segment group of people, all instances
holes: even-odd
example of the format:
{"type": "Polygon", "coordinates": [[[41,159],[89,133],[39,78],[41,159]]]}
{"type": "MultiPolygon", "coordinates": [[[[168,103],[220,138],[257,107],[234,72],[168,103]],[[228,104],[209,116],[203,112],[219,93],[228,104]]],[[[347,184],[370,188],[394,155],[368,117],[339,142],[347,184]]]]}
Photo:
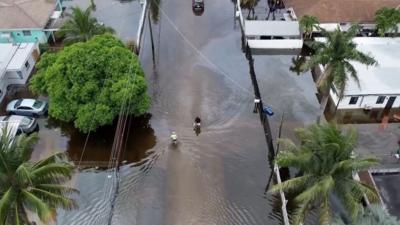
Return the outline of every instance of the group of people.
{"type": "MultiPolygon", "coordinates": [[[[196,132],[197,135],[198,133],[199,128],[200,130],[201,125],[201,121],[200,117],[196,117],[194,121],[193,127],[196,132]]],[[[176,132],[173,131],[171,134],[170,138],[171,138],[172,143],[176,144],[178,139],[178,137],[176,133],[176,132]]]]}

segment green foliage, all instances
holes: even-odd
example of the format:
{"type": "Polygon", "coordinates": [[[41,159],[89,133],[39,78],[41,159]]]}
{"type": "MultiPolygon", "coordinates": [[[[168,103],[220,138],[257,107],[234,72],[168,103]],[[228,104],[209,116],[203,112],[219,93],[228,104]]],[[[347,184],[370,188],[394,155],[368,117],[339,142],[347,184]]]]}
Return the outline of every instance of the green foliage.
{"type": "Polygon", "coordinates": [[[338,29],[332,32],[328,32],[322,29],[321,30],[322,34],[327,38],[327,42],[313,42],[312,47],[315,52],[303,65],[301,70],[304,72],[309,70],[317,66],[322,65],[326,68],[317,83],[318,87],[326,90],[334,84],[339,93],[339,97],[343,96],[347,80],[351,77],[358,83],[358,75],[351,62],[358,62],[367,65],[373,65],[377,63],[372,57],[361,52],[356,49],[356,44],[351,40],[356,36],[359,31],[359,27],[357,25],[353,25],[347,32],[342,32],[338,29]]]}
{"type": "MultiPolygon", "coordinates": [[[[58,153],[36,162],[28,162],[33,146],[38,139],[36,135],[27,136],[23,135],[12,138],[8,135],[1,135],[0,141],[0,224],[5,225],[9,224],[18,225],[29,224],[29,220],[26,212],[28,210],[37,214],[40,220],[45,223],[55,220],[56,210],[59,207],[66,209],[71,209],[76,208],[75,201],[66,196],[74,192],[78,192],[76,190],[62,185],[66,180],[70,179],[73,173],[74,169],[73,165],[69,163],[63,153],[58,153]]],[[[3,130],[2,134],[7,134],[7,130],[3,130]]]]}
{"type": "Polygon", "coordinates": [[[44,54],[41,60],[37,65],[38,70],[36,75],[31,80],[30,87],[33,92],[49,96],[49,113],[52,117],[68,122],[73,121],[75,126],[82,132],[94,131],[100,126],[112,123],[114,118],[119,114],[122,106],[127,104],[129,114],[140,115],[146,113],[150,105],[150,100],[146,92],[147,88],[147,84],[137,56],[133,54],[120,41],[108,33],[103,35],[97,36],[85,43],[77,43],[67,47],[58,53],[44,54]]]}
{"type": "MultiPolygon", "coordinates": [[[[395,217],[389,214],[382,206],[378,204],[373,204],[375,205],[372,205],[368,208],[361,214],[357,217],[357,219],[350,225],[399,225],[400,221],[395,217]]],[[[344,223],[340,218],[335,218],[335,219],[332,224],[333,225],[346,225],[345,221],[344,223]]]]}
{"type": "Polygon", "coordinates": [[[149,5],[151,16],[152,22],[156,24],[158,23],[159,17],[159,7],[161,3],[161,0],[150,0],[149,5]]]}
{"type": "Polygon", "coordinates": [[[319,22],[317,18],[318,17],[306,15],[301,18],[299,23],[301,27],[305,34],[305,38],[310,39],[312,35],[313,29],[315,28],[319,28],[319,22]]]}
{"type": "Polygon", "coordinates": [[[321,225],[329,225],[332,212],[330,208],[329,199],[332,195],[337,196],[352,218],[355,219],[362,207],[360,203],[364,193],[371,199],[377,200],[377,196],[374,190],[367,185],[353,179],[352,174],[360,170],[367,169],[378,162],[375,158],[361,158],[352,156],[352,152],[356,144],[356,134],[354,130],[350,129],[343,133],[336,124],[326,124],[324,125],[313,125],[306,129],[298,129],[296,132],[301,144],[297,146],[291,141],[287,139],[280,140],[284,150],[277,155],[276,163],[281,167],[292,167],[298,169],[302,175],[283,182],[274,186],[271,191],[276,192],[281,190],[297,194],[294,200],[299,206],[295,213],[293,220],[293,225],[298,225],[304,222],[307,212],[313,207],[319,210],[319,221],[321,225]]]}
{"type": "Polygon", "coordinates": [[[240,3],[241,8],[246,9],[250,10],[249,11],[247,17],[247,19],[254,19],[254,13],[255,15],[254,8],[258,3],[261,0],[242,0],[240,3]],[[250,13],[252,12],[253,14],[253,18],[250,17],[250,13]]]}
{"type": "Polygon", "coordinates": [[[391,8],[384,7],[376,12],[375,14],[375,18],[376,28],[380,36],[385,36],[385,33],[389,32],[393,32],[397,33],[398,31],[398,26],[396,25],[400,24],[400,11],[399,9],[391,8]]]}
{"type": "Polygon", "coordinates": [[[93,37],[93,36],[102,34],[107,33],[116,33],[112,28],[102,25],[97,22],[97,19],[91,16],[92,8],[93,7],[89,7],[84,11],[78,7],[72,7],[72,14],[69,14],[69,20],[64,23],[57,35],[64,38],[63,42],[67,44],[71,44],[77,42],[83,42],[87,41],[93,37]]]}

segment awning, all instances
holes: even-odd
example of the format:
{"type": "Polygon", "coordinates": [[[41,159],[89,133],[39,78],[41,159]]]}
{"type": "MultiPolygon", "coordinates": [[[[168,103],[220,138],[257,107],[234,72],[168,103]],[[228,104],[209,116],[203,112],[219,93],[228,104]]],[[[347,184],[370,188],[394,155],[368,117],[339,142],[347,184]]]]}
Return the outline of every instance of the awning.
{"type": "Polygon", "coordinates": [[[248,44],[252,52],[252,54],[257,55],[294,55],[299,53],[302,48],[304,42],[300,39],[281,39],[277,40],[273,39],[274,40],[248,40],[248,44]]]}

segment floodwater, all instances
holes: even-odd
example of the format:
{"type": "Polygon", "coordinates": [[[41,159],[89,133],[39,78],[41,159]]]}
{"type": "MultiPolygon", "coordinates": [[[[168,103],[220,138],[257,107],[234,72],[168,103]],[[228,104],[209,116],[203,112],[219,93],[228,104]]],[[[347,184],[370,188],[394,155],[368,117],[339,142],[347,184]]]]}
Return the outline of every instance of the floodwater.
{"type": "MultiPolygon", "coordinates": [[[[253,113],[253,88],[250,80],[248,63],[241,49],[241,35],[238,24],[234,22],[234,4],[230,1],[207,1],[204,14],[196,17],[191,10],[191,1],[170,0],[162,1],[158,21],[152,24],[155,53],[153,62],[149,28],[146,24],[140,56],[149,84],[149,93],[152,98],[151,117],[139,119],[132,121],[122,159],[127,162],[120,168],[119,181],[113,171],[101,169],[85,169],[78,171],[71,184],[82,192],[78,198],[79,210],[68,212],[60,211],[56,223],[61,225],[140,225],[144,224],[161,225],[195,225],[282,224],[280,199],[266,192],[271,172],[271,164],[268,160],[265,136],[258,115],[253,113]],[[192,128],[193,119],[199,115],[202,120],[202,131],[197,136],[192,128]],[[177,147],[170,144],[169,135],[173,131],[177,132],[179,141],[177,147]]],[[[275,110],[275,114],[271,119],[273,134],[275,138],[281,114],[285,112],[283,137],[291,137],[293,128],[314,122],[318,108],[311,76],[306,75],[298,77],[289,71],[291,56],[256,56],[255,68],[264,102],[275,110]]],[[[40,139],[32,158],[38,158],[57,150],[67,151],[72,159],[85,168],[89,165],[102,167],[108,164],[116,125],[105,127],[90,135],[85,146],[87,136],[79,133],[70,125],[51,119],[40,119],[40,139]]],[[[12,97],[30,96],[28,92],[18,91],[12,97]]]]}
{"type": "MultiPolygon", "coordinates": [[[[104,23],[104,25],[112,27],[115,31],[115,34],[125,42],[132,41],[136,40],[136,35],[142,9],[139,0],[93,0],[96,6],[94,11],[92,11],[92,15],[97,18],[98,22],[104,23]]],[[[63,1],[63,5],[68,8],[71,7],[79,7],[83,9],[87,8],[91,5],[89,0],[71,0],[67,1],[63,1]]]]}

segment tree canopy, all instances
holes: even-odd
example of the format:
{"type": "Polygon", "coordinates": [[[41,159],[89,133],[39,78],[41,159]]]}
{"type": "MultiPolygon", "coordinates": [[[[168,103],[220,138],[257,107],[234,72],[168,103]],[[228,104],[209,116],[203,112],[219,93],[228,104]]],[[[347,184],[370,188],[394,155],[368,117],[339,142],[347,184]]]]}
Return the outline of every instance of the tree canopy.
{"type": "Polygon", "coordinates": [[[399,9],[383,7],[383,8],[377,11],[375,15],[375,21],[377,30],[379,35],[381,36],[385,36],[385,33],[389,32],[393,32],[397,33],[398,31],[398,26],[397,26],[400,22],[400,11],[399,9]]]}
{"type": "Polygon", "coordinates": [[[375,158],[362,158],[353,155],[353,150],[356,144],[356,132],[352,129],[347,130],[347,132],[341,131],[337,125],[328,123],[323,125],[314,125],[306,129],[300,129],[296,130],[298,136],[301,144],[297,146],[290,140],[286,139],[281,141],[284,150],[279,153],[275,162],[281,167],[290,167],[295,168],[300,172],[300,176],[292,178],[274,186],[271,191],[274,192],[281,190],[293,193],[297,196],[294,199],[298,206],[293,219],[293,225],[297,225],[304,223],[307,213],[313,208],[319,211],[319,224],[324,225],[330,225],[332,211],[330,207],[330,197],[335,196],[338,198],[349,214],[350,218],[356,219],[362,209],[361,200],[365,194],[370,199],[377,200],[376,192],[369,186],[359,181],[353,179],[353,173],[367,168],[378,163],[375,158]]]}
{"type": "Polygon", "coordinates": [[[75,201],[68,195],[77,191],[77,190],[61,185],[71,177],[74,171],[74,165],[68,162],[64,153],[57,153],[46,158],[35,162],[29,161],[33,146],[38,139],[36,135],[27,136],[23,135],[12,137],[5,130],[0,138],[0,217],[0,225],[20,225],[31,224],[27,214],[27,210],[37,214],[38,218],[45,223],[55,220],[56,212],[57,208],[71,209],[77,207],[75,201]]]}
{"type": "Polygon", "coordinates": [[[304,15],[300,20],[300,22],[299,23],[304,33],[305,38],[309,39],[312,37],[312,33],[314,28],[319,28],[319,22],[317,17],[308,15],[304,15]]]}
{"type": "Polygon", "coordinates": [[[127,49],[120,40],[109,34],[96,36],[87,42],[76,43],[63,49],[63,50],[57,53],[45,53],[37,65],[37,74],[33,76],[30,83],[30,87],[33,92],[39,94],[48,95],[49,99],[49,113],[52,117],[68,122],[73,121],[76,128],[83,132],[94,131],[100,126],[112,123],[114,119],[120,112],[122,106],[127,106],[127,114],[132,114],[138,116],[146,113],[150,105],[150,99],[146,92],[147,90],[147,84],[138,58],[127,49]]]}

